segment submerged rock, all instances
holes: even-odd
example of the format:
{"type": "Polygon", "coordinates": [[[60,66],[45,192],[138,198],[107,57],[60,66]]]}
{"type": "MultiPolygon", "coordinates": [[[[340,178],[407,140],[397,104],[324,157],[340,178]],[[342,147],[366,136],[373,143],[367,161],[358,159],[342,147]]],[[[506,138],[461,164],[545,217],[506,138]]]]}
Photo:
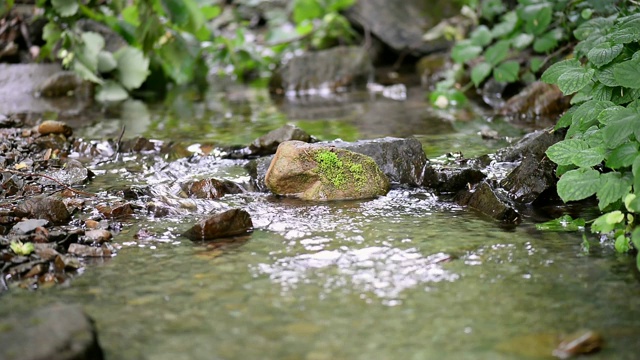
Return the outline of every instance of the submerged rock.
{"type": "Polygon", "coordinates": [[[603,344],[603,338],[599,333],[589,330],[582,330],[566,336],[563,340],[553,352],[554,356],[561,359],[565,359],[585,354],[588,354],[599,351],[603,344]]]}
{"type": "Polygon", "coordinates": [[[100,247],[94,247],[75,243],[70,245],[68,249],[68,253],[80,257],[111,257],[112,253],[110,249],[104,245],[100,247]]]}
{"type": "Polygon", "coordinates": [[[62,224],[67,222],[70,220],[71,216],[62,200],[52,197],[46,197],[38,196],[29,199],[21,203],[16,209],[16,214],[19,216],[47,220],[55,224],[62,224]]]}
{"type": "Polygon", "coordinates": [[[61,71],[52,75],[42,82],[38,88],[38,93],[44,97],[60,97],[72,95],[78,88],[82,86],[84,82],[82,78],[74,72],[70,71],[61,71]]]}
{"type": "Polygon", "coordinates": [[[206,219],[200,221],[182,235],[194,241],[207,240],[242,235],[252,232],[253,228],[253,224],[249,213],[241,209],[232,209],[211,216],[206,219]]]}
{"type": "Polygon", "coordinates": [[[287,124],[266,134],[256,139],[249,145],[249,149],[252,155],[270,155],[275,153],[279,144],[286,141],[295,140],[305,142],[310,142],[312,138],[308,133],[294,125],[287,124]]]}
{"type": "Polygon", "coordinates": [[[277,195],[292,196],[307,200],[325,201],[334,200],[364,199],[385,195],[389,190],[390,184],[388,179],[373,160],[368,156],[343,149],[321,144],[309,144],[297,141],[288,141],[279,146],[265,177],[265,182],[268,188],[277,195]]]}
{"type": "Polygon", "coordinates": [[[103,352],[99,344],[95,327],[92,319],[85,314],[79,305],[54,304],[0,320],[0,358],[7,360],[38,360],[42,359],[55,360],[103,360],[103,352]]]}
{"type": "Polygon", "coordinates": [[[203,199],[216,199],[228,194],[237,194],[245,191],[237,184],[228,180],[220,180],[213,178],[209,179],[193,180],[180,185],[182,190],[188,195],[186,196],[203,199]]]}
{"type": "Polygon", "coordinates": [[[314,52],[307,52],[291,59],[278,70],[271,79],[270,88],[279,93],[292,91],[299,92],[314,89],[326,89],[333,91],[343,88],[348,88],[359,85],[364,86],[373,75],[373,66],[366,50],[360,47],[339,46],[326,50],[314,52]]]}
{"type": "Polygon", "coordinates": [[[521,220],[520,215],[504,196],[499,196],[497,191],[485,181],[481,183],[472,189],[459,193],[456,197],[456,201],[461,205],[471,207],[497,220],[507,223],[511,223],[518,224],[521,220]]]}

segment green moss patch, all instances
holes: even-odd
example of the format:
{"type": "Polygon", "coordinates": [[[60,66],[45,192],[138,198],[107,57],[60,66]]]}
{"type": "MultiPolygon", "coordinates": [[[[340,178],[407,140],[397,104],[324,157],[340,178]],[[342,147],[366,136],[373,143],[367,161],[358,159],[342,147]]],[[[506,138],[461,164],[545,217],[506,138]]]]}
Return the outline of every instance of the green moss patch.
{"type": "Polygon", "coordinates": [[[348,156],[343,156],[341,160],[335,152],[328,150],[318,150],[314,155],[314,159],[318,164],[319,172],[327,182],[330,182],[334,187],[342,189],[348,184],[352,184],[356,186],[357,189],[361,189],[366,183],[365,171],[362,164],[353,162],[349,158],[348,156]]]}

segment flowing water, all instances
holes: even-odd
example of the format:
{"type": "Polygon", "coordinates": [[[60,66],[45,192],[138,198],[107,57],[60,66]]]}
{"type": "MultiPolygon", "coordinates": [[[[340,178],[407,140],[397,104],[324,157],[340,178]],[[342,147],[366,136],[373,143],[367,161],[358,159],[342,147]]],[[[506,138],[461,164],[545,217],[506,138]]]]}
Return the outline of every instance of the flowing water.
{"type": "MultiPolygon", "coordinates": [[[[194,200],[176,216],[155,219],[141,216],[125,221],[114,242],[119,249],[116,257],[86,267],[70,284],[30,292],[15,288],[1,297],[0,316],[53,302],[80,303],[96,323],[101,343],[108,359],[548,359],[558,336],[584,328],[600,332],[606,340],[604,349],[590,359],[637,359],[640,352],[640,310],[635,301],[640,297],[640,285],[632,256],[616,255],[611,245],[593,242],[588,253],[584,251],[580,234],[538,232],[529,218],[519,227],[505,227],[474,212],[443,201],[426,190],[395,188],[386,196],[366,201],[311,203],[253,193],[229,195],[219,200],[194,200]],[[255,229],[251,236],[213,243],[193,242],[178,235],[206,213],[231,207],[242,207],[251,214],[255,229]],[[154,236],[140,240],[135,235],[142,229],[154,236]]],[[[131,105],[141,122],[130,133],[194,143],[244,143],[289,121],[324,139],[352,140],[390,135],[419,137],[430,157],[454,150],[472,156],[493,151],[524,131],[498,119],[489,122],[481,116],[464,121],[451,121],[435,115],[420,99],[398,102],[382,99],[341,99],[336,97],[313,103],[273,104],[264,93],[213,93],[196,105],[153,107],[131,105]],[[484,126],[498,131],[503,140],[482,140],[478,133],[484,126]]],[[[87,190],[99,193],[121,184],[152,185],[154,194],[171,202],[174,181],[211,175],[245,183],[244,162],[195,157],[168,162],[159,157],[148,163],[133,155],[122,164],[98,167],[97,177],[87,190]]],[[[85,136],[117,132],[127,118],[121,114],[85,130],[85,136]]]]}

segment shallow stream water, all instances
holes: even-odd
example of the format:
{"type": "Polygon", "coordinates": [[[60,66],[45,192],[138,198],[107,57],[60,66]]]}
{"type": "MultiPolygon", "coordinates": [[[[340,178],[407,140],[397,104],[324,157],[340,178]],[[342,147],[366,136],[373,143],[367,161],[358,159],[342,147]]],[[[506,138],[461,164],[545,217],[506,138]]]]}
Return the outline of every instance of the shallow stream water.
{"type": "MultiPolygon", "coordinates": [[[[80,303],[96,322],[100,341],[109,359],[548,359],[560,335],[584,328],[601,332],[606,342],[603,350],[589,359],[637,359],[640,352],[640,306],[640,284],[632,256],[616,255],[612,246],[593,241],[588,253],[583,250],[581,234],[538,232],[530,218],[518,227],[504,227],[468,209],[444,202],[426,190],[397,188],[384,197],[366,201],[311,203],[253,193],[226,196],[219,200],[195,200],[177,216],[155,219],[141,216],[125,221],[114,242],[120,249],[115,257],[89,266],[69,284],[30,292],[15,287],[1,297],[0,316],[53,302],[80,303]],[[220,243],[195,243],[178,235],[207,212],[239,206],[251,213],[255,229],[251,236],[220,243]],[[141,229],[156,235],[143,241],[133,237],[141,229]]],[[[337,96],[317,102],[275,104],[262,91],[213,93],[196,105],[162,106],[133,105],[146,121],[127,134],[169,140],[215,144],[244,143],[289,121],[322,139],[357,139],[390,136],[418,136],[430,158],[453,150],[472,156],[491,152],[521,135],[524,130],[499,119],[489,121],[479,114],[467,120],[450,121],[430,111],[420,97],[401,102],[378,98],[341,99],[337,96]],[[486,126],[499,132],[501,140],[482,140],[477,133],[486,126]]],[[[166,163],[160,157],[146,162],[133,155],[122,164],[101,166],[87,191],[100,192],[121,184],[152,185],[156,195],[171,198],[171,185],[178,180],[211,175],[246,182],[245,162],[211,159],[194,163],[184,159],[166,163]]],[[[116,132],[127,120],[121,114],[85,130],[84,136],[116,132]]]]}

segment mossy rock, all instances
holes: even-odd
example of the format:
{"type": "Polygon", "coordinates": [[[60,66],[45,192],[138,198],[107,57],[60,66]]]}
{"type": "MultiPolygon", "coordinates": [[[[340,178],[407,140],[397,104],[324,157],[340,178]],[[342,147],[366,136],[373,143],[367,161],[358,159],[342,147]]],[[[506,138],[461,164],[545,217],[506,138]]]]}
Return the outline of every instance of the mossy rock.
{"type": "Polygon", "coordinates": [[[390,187],[390,181],[374,161],[368,156],[326,145],[316,144],[309,144],[298,141],[286,141],[279,146],[265,177],[265,182],[270,191],[278,195],[297,197],[306,200],[326,201],[333,200],[366,199],[386,195],[390,187]]]}

